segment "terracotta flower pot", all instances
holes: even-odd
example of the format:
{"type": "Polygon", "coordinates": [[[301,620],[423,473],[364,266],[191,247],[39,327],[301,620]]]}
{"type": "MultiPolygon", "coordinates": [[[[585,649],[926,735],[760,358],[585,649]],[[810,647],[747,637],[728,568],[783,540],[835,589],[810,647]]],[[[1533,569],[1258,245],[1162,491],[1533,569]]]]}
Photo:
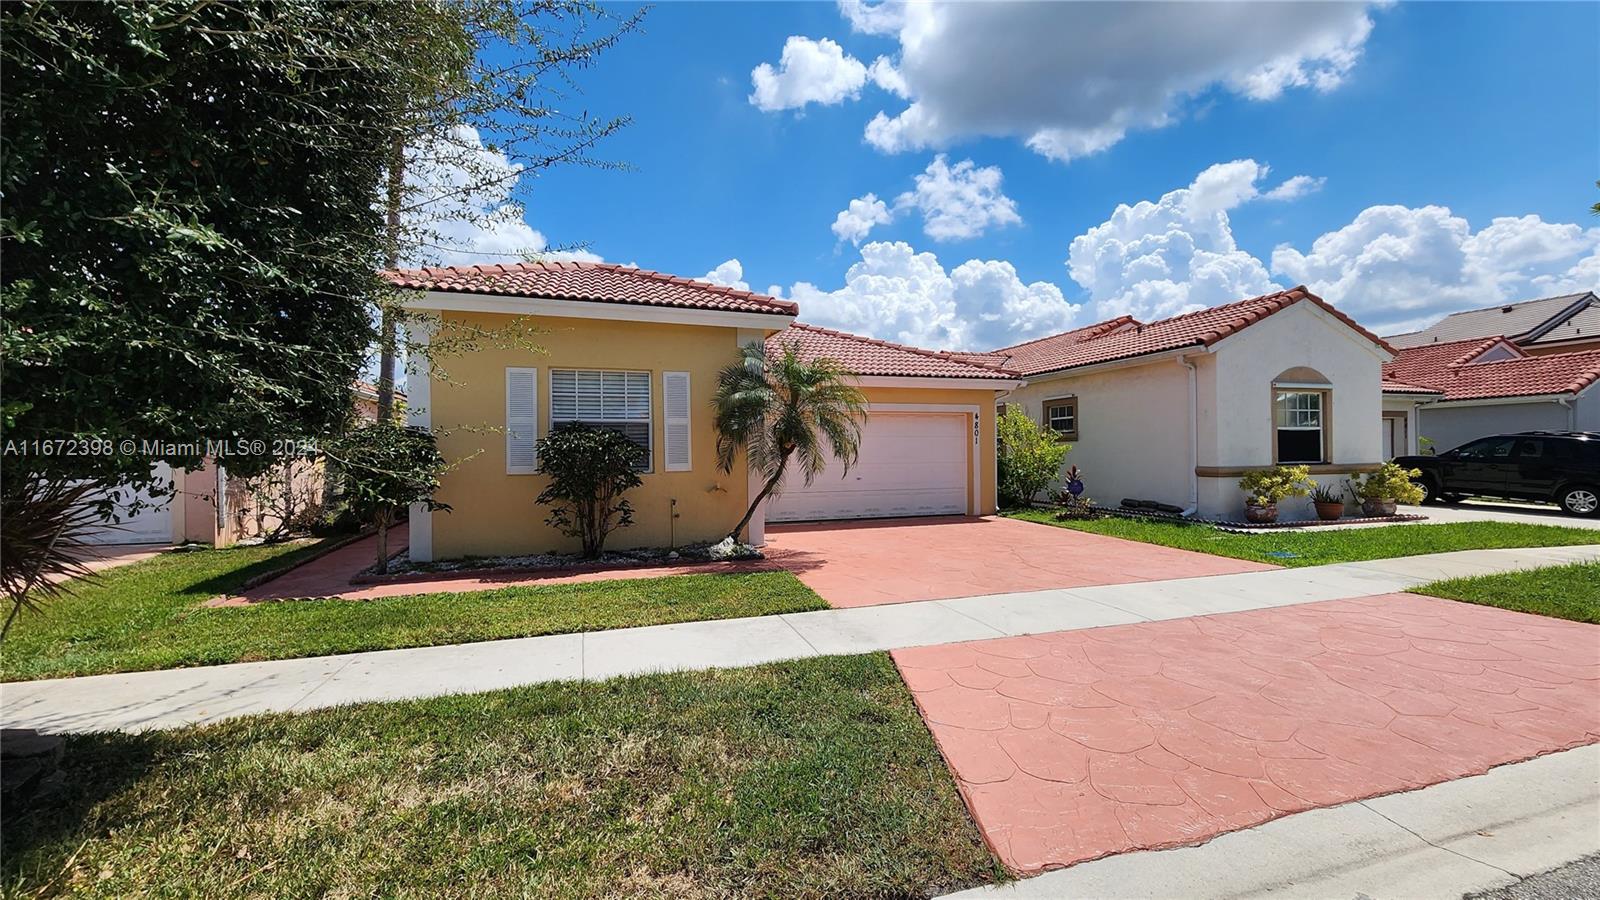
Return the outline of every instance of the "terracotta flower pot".
{"type": "Polygon", "coordinates": [[[1396,514],[1397,506],[1397,501],[1393,499],[1365,499],[1362,504],[1363,514],[1369,517],[1375,517],[1392,516],[1396,514]]]}
{"type": "Polygon", "coordinates": [[[1344,504],[1338,500],[1330,502],[1317,502],[1313,504],[1319,520],[1326,521],[1332,521],[1340,519],[1344,512],[1344,504]]]}
{"type": "Polygon", "coordinates": [[[1275,522],[1278,517],[1278,510],[1276,504],[1270,504],[1263,506],[1247,504],[1245,509],[1247,522],[1260,524],[1275,522]]]}

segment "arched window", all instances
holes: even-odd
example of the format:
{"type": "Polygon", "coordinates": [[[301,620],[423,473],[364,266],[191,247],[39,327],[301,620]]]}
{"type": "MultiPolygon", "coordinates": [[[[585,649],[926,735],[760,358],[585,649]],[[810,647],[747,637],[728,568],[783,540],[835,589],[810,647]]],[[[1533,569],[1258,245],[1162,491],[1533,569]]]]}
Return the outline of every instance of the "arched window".
{"type": "Polygon", "coordinates": [[[1331,462],[1332,384],[1319,371],[1306,367],[1294,367],[1279,374],[1273,381],[1273,459],[1276,464],[1316,464],[1331,462]]]}

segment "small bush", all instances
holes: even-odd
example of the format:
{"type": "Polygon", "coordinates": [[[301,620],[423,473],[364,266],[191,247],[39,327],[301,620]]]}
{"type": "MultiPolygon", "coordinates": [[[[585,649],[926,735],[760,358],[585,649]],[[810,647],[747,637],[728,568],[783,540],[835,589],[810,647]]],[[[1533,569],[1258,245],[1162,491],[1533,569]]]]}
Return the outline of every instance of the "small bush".
{"type": "Polygon", "coordinates": [[[1294,466],[1279,465],[1268,469],[1251,471],[1239,480],[1238,487],[1246,493],[1248,503],[1257,506],[1271,506],[1288,497],[1306,497],[1314,483],[1310,479],[1310,468],[1304,465],[1294,466]]]}
{"type": "Polygon", "coordinates": [[[1027,506],[1055,478],[1071,447],[1053,431],[1035,422],[1015,406],[1009,406],[998,421],[999,442],[998,461],[998,487],[1000,503],[1005,507],[1027,506]]]}
{"type": "Polygon", "coordinates": [[[1422,475],[1420,469],[1406,469],[1393,461],[1384,463],[1380,469],[1364,477],[1357,475],[1350,480],[1350,488],[1361,500],[1390,500],[1409,505],[1420,503],[1424,496],[1424,491],[1412,481],[1422,475]]]}
{"type": "Polygon", "coordinates": [[[635,468],[642,460],[644,449],[619,432],[611,429],[596,429],[582,423],[574,422],[560,425],[537,443],[538,473],[550,477],[550,483],[536,498],[536,503],[553,507],[545,522],[568,536],[579,538],[584,558],[597,558],[602,554],[607,536],[613,531],[632,524],[632,506],[622,495],[642,482],[635,468]]]}

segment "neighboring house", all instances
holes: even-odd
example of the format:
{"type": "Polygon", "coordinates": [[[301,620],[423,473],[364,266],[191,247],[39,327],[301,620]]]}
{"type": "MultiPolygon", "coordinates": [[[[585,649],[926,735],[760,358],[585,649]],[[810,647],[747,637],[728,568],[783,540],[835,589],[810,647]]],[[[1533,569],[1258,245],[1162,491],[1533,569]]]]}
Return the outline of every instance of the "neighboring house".
{"type": "MultiPolygon", "coordinates": [[[[1383,458],[1376,421],[1381,414],[1381,367],[1393,354],[1383,341],[1302,287],[1149,323],[1123,317],[970,358],[997,361],[1027,378],[1027,384],[1001,400],[1054,429],[1074,445],[1066,461],[1084,470],[1089,497],[1113,507],[1124,498],[1161,501],[1204,517],[1237,518],[1245,499],[1235,483],[1245,472],[1281,464],[1308,464],[1316,477],[1337,485],[1349,474],[1374,469],[1383,458]]],[[[1308,502],[1285,502],[1285,519],[1309,514],[1308,502]]]]}
{"type": "MultiPolygon", "coordinates": [[[[356,416],[360,421],[368,423],[377,421],[378,397],[377,385],[359,380],[354,386],[355,398],[354,409],[356,416]]],[[[397,384],[394,394],[395,416],[403,413],[406,397],[404,390],[397,384]]]]}
{"type": "Polygon", "coordinates": [[[1502,336],[1436,343],[1399,350],[1393,361],[1384,366],[1386,417],[1395,409],[1405,409],[1416,425],[1418,435],[1431,441],[1434,450],[1447,450],[1486,435],[1532,430],[1569,431],[1600,431],[1600,390],[1593,385],[1600,379],[1600,350],[1546,355],[1528,355],[1527,349],[1502,336]],[[1408,385],[1434,392],[1405,398],[1390,393],[1388,383],[1408,385]]]}
{"type": "MultiPolygon", "coordinates": [[[[167,486],[158,499],[146,491],[133,491],[125,485],[112,489],[117,505],[104,525],[88,533],[87,541],[98,544],[148,543],[157,544],[196,542],[225,548],[241,540],[263,537],[278,528],[286,512],[292,520],[321,511],[324,481],[320,461],[301,460],[281,465],[266,475],[247,480],[233,476],[209,458],[200,469],[174,469],[162,462],[153,467],[157,483],[167,486]]],[[[357,381],[352,388],[355,416],[368,422],[376,420],[376,387],[357,381]]],[[[404,403],[404,392],[397,392],[397,402],[404,403]]]]}
{"type": "Polygon", "coordinates": [[[1592,291],[1565,295],[1454,313],[1424,330],[1386,337],[1385,341],[1398,350],[1503,336],[1522,350],[1524,355],[1533,355],[1600,350],[1600,298],[1592,291]]]}
{"type": "MultiPolygon", "coordinates": [[[[457,322],[492,331],[526,315],[541,329],[540,351],[483,346],[469,354],[439,361],[450,377],[437,379],[425,366],[413,366],[407,382],[409,422],[441,430],[440,448],[452,464],[436,496],[451,512],[411,512],[410,545],[413,560],[573,549],[576,543],[544,523],[549,510],[533,502],[546,482],[537,473],[536,442],[558,424],[574,420],[615,428],[639,443],[649,454],[642,485],[629,493],[634,523],[611,537],[614,548],[672,546],[719,539],[739,520],[759,485],[739,458],[731,475],[718,469],[711,402],[718,374],[749,342],[792,343],[808,356],[828,355],[859,373],[870,407],[859,463],[846,475],[835,466],[808,486],[792,483],[768,512],[777,520],[995,511],[995,396],[1019,383],[1005,370],[937,353],[795,324],[796,303],[618,264],[564,262],[404,270],[385,276],[412,294],[406,305],[441,317],[436,329],[457,322]]],[[[763,537],[764,516],[757,514],[746,537],[756,543],[763,537]]],[[[412,339],[428,340],[427,329],[416,328],[412,339]]]]}

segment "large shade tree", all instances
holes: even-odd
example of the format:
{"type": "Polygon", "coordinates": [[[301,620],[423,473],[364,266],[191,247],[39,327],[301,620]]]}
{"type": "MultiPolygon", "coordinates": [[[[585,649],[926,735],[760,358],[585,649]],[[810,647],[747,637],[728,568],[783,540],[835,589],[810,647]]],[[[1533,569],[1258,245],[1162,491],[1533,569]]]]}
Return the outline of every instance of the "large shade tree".
{"type": "Polygon", "coordinates": [[[830,458],[839,459],[847,472],[858,456],[861,432],[868,411],[865,397],[855,385],[855,376],[836,361],[828,358],[805,359],[795,346],[786,346],[769,355],[762,342],[751,342],[741,349],[740,358],[720,371],[713,401],[719,467],[731,473],[739,453],[743,450],[750,470],[759,474],[764,484],[729,535],[736,541],[762,502],[781,491],[785,476],[796,472],[808,486],[825,468],[830,458]]]}
{"type": "Polygon", "coordinates": [[[194,467],[210,449],[236,472],[262,468],[272,454],[236,453],[336,431],[350,413],[350,387],[373,340],[370,311],[385,293],[375,275],[387,253],[381,210],[382,187],[401,112],[433,76],[418,63],[418,34],[448,59],[470,43],[449,4],[152,0],[138,3],[11,2],[0,6],[0,56],[6,95],[0,127],[0,243],[5,436],[13,450],[80,436],[105,439],[101,453],[9,454],[7,471],[149,483],[153,460],[194,467]],[[205,447],[199,439],[265,442],[205,447]]]}

